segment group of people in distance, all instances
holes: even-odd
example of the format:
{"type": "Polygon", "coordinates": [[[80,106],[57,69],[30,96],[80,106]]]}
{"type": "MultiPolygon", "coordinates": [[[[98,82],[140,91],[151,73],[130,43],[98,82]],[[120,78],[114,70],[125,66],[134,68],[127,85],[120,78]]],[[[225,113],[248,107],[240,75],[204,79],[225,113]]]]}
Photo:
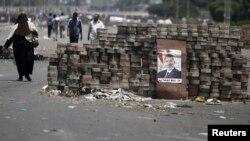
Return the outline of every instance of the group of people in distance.
{"type": "MultiPolygon", "coordinates": [[[[8,49],[12,44],[13,48],[14,57],[19,77],[18,77],[17,81],[23,81],[23,77],[25,77],[27,81],[32,81],[30,76],[33,72],[34,60],[35,56],[34,55],[34,47],[31,42],[32,35],[35,34],[38,38],[38,31],[35,25],[30,21],[25,13],[20,13],[14,25],[11,29],[10,33],[5,42],[3,52],[8,52],[8,49]]],[[[57,40],[58,29],[60,29],[60,38],[65,38],[64,33],[67,27],[67,34],[69,37],[69,43],[78,43],[79,39],[82,40],[82,22],[78,17],[78,13],[74,12],[71,19],[63,18],[65,13],[61,13],[61,19],[55,15],[50,14],[47,20],[48,34],[49,39],[53,31],[54,36],[54,40],[57,40]]],[[[88,37],[87,35],[88,40],[97,40],[97,28],[105,28],[103,23],[100,19],[100,14],[94,14],[93,19],[89,22],[88,37]]]]}
{"type": "MultiPolygon", "coordinates": [[[[53,33],[53,39],[57,41],[58,27],[60,31],[60,38],[64,38],[64,33],[67,28],[67,34],[69,37],[70,43],[78,43],[79,39],[82,40],[82,23],[80,19],[78,17],[78,13],[74,12],[71,19],[68,20],[64,15],[62,12],[60,18],[55,15],[52,18],[52,14],[50,13],[47,21],[48,31],[48,37],[50,38],[53,33]]],[[[88,36],[87,35],[88,40],[96,40],[97,36],[97,29],[100,28],[105,28],[104,24],[103,23],[100,19],[100,15],[99,14],[95,14],[94,13],[93,18],[89,23],[88,36]]]]}

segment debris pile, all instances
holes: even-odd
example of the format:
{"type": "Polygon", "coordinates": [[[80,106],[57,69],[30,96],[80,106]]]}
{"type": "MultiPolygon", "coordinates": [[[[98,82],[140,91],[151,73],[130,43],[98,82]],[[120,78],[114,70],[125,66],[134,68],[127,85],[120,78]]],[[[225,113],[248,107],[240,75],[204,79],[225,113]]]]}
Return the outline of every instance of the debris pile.
{"type": "Polygon", "coordinates": [[[7,50],[9,51],[4,51],[4,47],[0,45],[0,59],[13,59],[13,50],[11,49],[7,50]]]}
{"type": "MultiPolygon", "coordinates": [[[[81,95],[72,95],[72,98],[76,98],[74,97],[77,96],[77,100],[80,101],[84,100],[97,102],[99,100],[103,100],[114,106],[119,107],[128,108],[130,109],[135,108],[151,110],[158,111],[166,111],[172,109],[192,108],[193,106],[190,105],[185,103],[186,104],[178,104],[174,102],[170,101],[154,101],[152,98],[148,97],[143,97],[136,95],[132,92],[129,92],[120,88],[116,90],[105,89],[87,88],[86,87],[81,89],[80,88],[79,93],[81,95]]],[[[62,92],[59,90],[54,90],[50,89],[47,85],[42,88],[42,92],[50,96],[65,96],[65,93],[72,93],[67,91],[62,92]]],[[[74,106],[68,106],[68,108],[72,109],[76,107],[74,106]]],[[[185,101],[179,101],[181,103],[185,101]]]]}
{"type": "MultiPolygon", "coordinates": [[[[151,98],[147,98],[136,95],[130,92],[125,91],[120,88],[117,90],[109,90],[105,89],[97,90],[92,90],[92,92],[83,96],[86,98],[95,99],[95,98],[98,99],[110,100],[127,101],[135,101],[140,102],[148,100],[151,100],[151,98]],[[92,97],[94,98],[89,98],[92,97]]],[[[83,92],[80,94],[84,94],[83,92]]]]}

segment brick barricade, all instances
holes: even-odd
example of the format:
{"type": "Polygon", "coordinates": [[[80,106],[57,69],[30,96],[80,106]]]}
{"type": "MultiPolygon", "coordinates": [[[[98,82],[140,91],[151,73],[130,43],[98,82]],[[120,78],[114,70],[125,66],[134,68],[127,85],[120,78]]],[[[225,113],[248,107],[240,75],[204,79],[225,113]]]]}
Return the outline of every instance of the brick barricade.
{"type": "Polygon", "coordinates": [[[89,44],[84,44],[82,48],[74,44],[58,44],[56,54],[51,55],[50,60],[50,64],[48,68],[48,83],[51,88],[60,89],[60,90],[69,89],[77,91],[80,87],[103,88],[121,88],[134,91],[139,95],[154,97],[155,93],[157,66],[157,58],[156,39],[166,39],[183,40],[187,42],[187,78],[188,82],[187,87],[190,96],[201,96],[217,98],[245,98],[246,96],[248,79],[249,73],[244,67],[246,60],[241,54],[241,49],[245,47],[242,38],[241,28],[235,27],[208,25],[199,25],[173,24],[169,25],[145,24],[119,24],[117,34],[108,33],[106,29],[98,29],[98,40],[89,44]]]}

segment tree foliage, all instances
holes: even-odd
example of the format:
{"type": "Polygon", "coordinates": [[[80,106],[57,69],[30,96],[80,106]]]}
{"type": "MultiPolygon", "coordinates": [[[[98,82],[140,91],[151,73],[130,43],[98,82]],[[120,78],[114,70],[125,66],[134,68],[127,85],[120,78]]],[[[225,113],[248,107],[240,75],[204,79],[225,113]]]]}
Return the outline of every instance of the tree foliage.
{"type": "Polygon", "coordinates": [[[195,5],[202,8],[206,8],[208,3],[212,1],[210,0],[191,0],[195,5]]]}
{"type": "MultiPolygon", "coordinates": [[[[249,9],[250,5],[250,1],[248,0],[231,0],[231,6],[230,4],[231,10],[230,14],[231,16],[231,20],[234,22],[240,20],[247,20],[247,18],[249,18],[250,11],[249,9]]],[[[218,22],[222,22],[224,19],[224,12],[225,0],[214,0],[209,4],[209,8],[211,15],[214,20],[218,22]]]]}

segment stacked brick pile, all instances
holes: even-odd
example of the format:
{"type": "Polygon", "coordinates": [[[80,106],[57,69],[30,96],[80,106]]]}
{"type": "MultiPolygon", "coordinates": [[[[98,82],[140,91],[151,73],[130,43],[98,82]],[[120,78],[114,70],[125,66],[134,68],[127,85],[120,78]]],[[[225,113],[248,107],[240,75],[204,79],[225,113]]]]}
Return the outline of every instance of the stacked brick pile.
{"type": "Polygon", "coordinates": [[[135,26],[129,28],[122,24],[119,28],[119,34],[115,34],[107,33],[106,29],[98,30],[98,41],[90,44],[84,44],[83,47],[78,47],[73,44],[58,44],[56,54],[51,55],[50,60],[50,64],[48,68],[48,82],[50,87],[54,89],[67,90],[69,89],[77,92],[81,87],[102,88],[122,88],[128,90],[132,90],[136,92],[140,95],[148,96],[152,96],[155,90],[153,85],[150,80],[155,83],[157,78],[155,77],[156,71],[156,51],[152,52],[155,42],[155,37],[154,39],[147,37],[147,31],[148,27],[141,28],[138,34],[135,26]],[[149,77],[151,72],[151,74],[154,78],[149,77]]]}
{"type": "Polygon", "coordinates": [[[247,27],[243,27],[242,30],[242,35],[241,35],[244,41],[244,47],[248,49],[250,49],[250,27],[249,26],[247,27]]]}
{"type": "Polygon", "coordinates": [[[240,37],[241,29],[237,27],[215,26],[206,26],[198,25],[196,26],[192,26],[192,31],[198,31],[197,40],[187,40],[187,47],[188,55],[189,67],[187,68],[189,73],[189,83],[188,88],[190,96],[194,96],[201,95],[207,97],[213,97],[225,99],[230,98],[243,98],[246,96],[248,77],[248,73],[243,66],[248,62],[245,58],[241,56],[241,48],[244,48],[243,43],[240,37]]]}
{"type": "Polygon", "coordinates": [[[241,50],[244,46],[242,41],[240,28],[236,27],[196,25],[179,25],[133,24],[119,24],[117,34],[108,33],[106,29],[98,29],[98,41],[83,45],[83,47],[78,47],[73,44],[58,44],[57,53],[50,57],[50,65],[48,69],[48,79],[49,85],[53,88],[77,90],[82,87],[101,88],[122,88],[128,90],[132,90],[140,95],[147,96],[153,96],[155,93],[157,61],[156,50],[156,38],[182,40],[187,41],[187,76],[188,81],[187,88],[190,96],[201,96],[221,98],[242,98],[246,96],[248,72],[243,69],[246,63],[246,59],[241,56],[241,50]]]}

